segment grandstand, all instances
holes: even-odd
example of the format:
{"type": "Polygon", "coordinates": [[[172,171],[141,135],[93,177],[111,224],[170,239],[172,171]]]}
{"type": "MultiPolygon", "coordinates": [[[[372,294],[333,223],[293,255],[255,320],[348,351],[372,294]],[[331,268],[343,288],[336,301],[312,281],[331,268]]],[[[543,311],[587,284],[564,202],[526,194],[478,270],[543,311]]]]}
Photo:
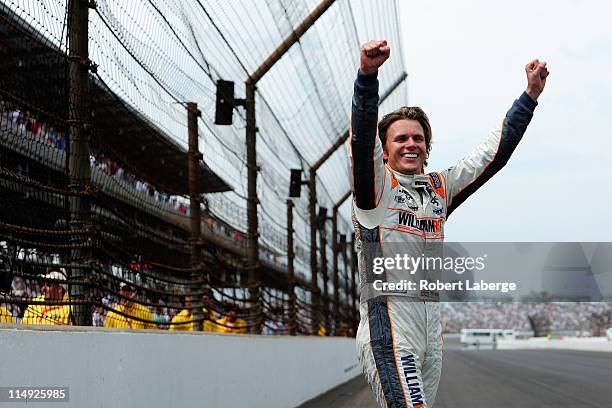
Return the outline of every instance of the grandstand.
{"type": "Polygon", "coordinates": [[[607,302],[587,303],[565,302],[549,303],[496,303],[476,302],[472,303],[445,303],[442,312],[443,330],[447,333],[457,333],[464,329],[486,329],[490,328],[509,329],[524,332],[530,332],[537,336],[543,336],[549,334],[558,334],[578,336],[602,336],[605,331],[612,323],[612,304],[607,302]]]}

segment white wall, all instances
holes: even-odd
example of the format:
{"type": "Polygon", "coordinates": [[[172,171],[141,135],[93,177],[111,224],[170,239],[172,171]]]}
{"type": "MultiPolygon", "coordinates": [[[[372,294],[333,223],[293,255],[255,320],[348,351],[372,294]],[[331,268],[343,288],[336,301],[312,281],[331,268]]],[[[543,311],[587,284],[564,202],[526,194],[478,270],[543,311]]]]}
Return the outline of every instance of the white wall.
{"type": "MultiPolygon", "coordinates": [[[[334,338],[231,335],[199,333],[178,333],[147,331],[123,331],[93,328],[82,328],[59,330],[51,326],[26,329],[22,326],[0,326],[0,386],[69,386],[70,403],[53,403],[48,406],[59,408],[63,406],[92,408],[99,407],[220,407],[235,406],[258,407],[293,407],[361,374],[357,363],[354,339],[334,338]]],[[[47,404],[37,403],[36,407],[42,407],[47,404]]]]}
{"type": "Polygon", "coordinates": [[[499,340],[497,346],[498,349],[558,349],[571,350],[594,351],[603,351],[612,352],[612,341],[607,340],[606,337],[598,337],[584,338],[568,337],[548,339],[544,337],[542,338],[532,338],[525,340],[499,340]]]}

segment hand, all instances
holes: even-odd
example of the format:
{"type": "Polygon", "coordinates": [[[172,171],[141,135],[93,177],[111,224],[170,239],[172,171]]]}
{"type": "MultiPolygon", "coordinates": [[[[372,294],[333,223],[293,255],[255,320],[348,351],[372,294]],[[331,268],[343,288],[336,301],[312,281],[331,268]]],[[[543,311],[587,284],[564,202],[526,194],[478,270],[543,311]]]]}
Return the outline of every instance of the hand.
{"type": "Polygon", "coordinates": [[[526,92],[535,102],[543,91],[546,83],[546,79],[549,74],[549,72],[546,66],[546,62],[540,62],[537,58],[526,65],[525,69],[527,76],[528,83],[526,92]]]}
{"type": "Polygon", "coordinates": [[[361,46],[361,59],[360,72],[363,74],[370,74],[376,72],[379,68],[390,56],[390,48],[387,44],[387,40],[373,40],[366,43],[361,46]]]}

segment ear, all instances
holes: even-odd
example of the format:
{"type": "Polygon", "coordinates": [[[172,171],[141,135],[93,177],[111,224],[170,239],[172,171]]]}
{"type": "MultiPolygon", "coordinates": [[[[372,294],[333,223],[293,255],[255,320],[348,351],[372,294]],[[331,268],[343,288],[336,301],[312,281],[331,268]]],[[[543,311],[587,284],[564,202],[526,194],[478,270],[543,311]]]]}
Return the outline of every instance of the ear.
{"type": "Polygon", "coordinates": [[[389,157],[388,151],[385,142],[385,145],[383,145],[383,161],[386,162],[388,161],[388,157],[389,157]]]}

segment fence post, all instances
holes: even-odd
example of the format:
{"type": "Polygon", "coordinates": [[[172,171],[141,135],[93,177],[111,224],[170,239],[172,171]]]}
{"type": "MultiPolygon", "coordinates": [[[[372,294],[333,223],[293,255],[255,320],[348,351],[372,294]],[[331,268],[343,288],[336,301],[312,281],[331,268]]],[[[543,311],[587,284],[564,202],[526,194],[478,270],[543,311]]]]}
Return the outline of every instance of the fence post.
{"type": "Polygon", "coordinates": [[[359,320],[358,315],[359,317],[357,306],[358,303],[357,298],[357,291],[358,267],[355,246],[355,233],[352,233],[350,247],[349,245],[351,256],[351,299],[352,297],[351,308],[352,326],[355,334],[357,329],[359,320]]]}
{"type": "MultiPolygon", "coordinates": [[[[198,119],[201,115],[196,103],[190,102],[187,103],[188,123],[188,174],[190,205],[190,223],[191,235],[190,239],[191,247],[190,265],[192,269],[191,275],[192,281],[200,281],[203,276],[203,267],[201,259],[202,242],[201,233],[201,188],[199,174],[199,162],[203,157],[199,150],[198,143],[198,119]]],[[[193,320],[198,320],[192,324],[194,331],[201,331],[203,326],[203,314],[201,308],[195,307],[190,311],[193,320]]],[[[200,304],[199,299],[193,303],[200,304]]]]}
{"type": "MultiPolygon", "coordinates": [[[[89,240],[84,239],[83,231],[90,227],[90,204],[87,195],[87,187],[91,181],[89,134],[90,130],[89,81],[89,72],[90,64],[88,53],[88,18],[89,6],[88,2],[81,0],[68,0],[68,40],[69,48],[68,67],[69,71],[68,90],[68,125],[69,149],[70,155],[68,160],[70,189],[72,193],[69,200],[70,216],[70,230],[74,232],[71,236],[72,247],[70,252],[71,264],[75,265],[70,272],[72,279],[82,282],[90,278],[90,266],[84,267],[85,263],[89,261],[91,250],[78,246],[89,240]]],[[[70,287],[70,299],[80,302],[73,306],[75,324],[83,326],[92,324],[91,303],[81,303],[89,298],[89,289],[86,285],[78,283],[70,287]]]]}
{"type": "Polygon", "coordinates": [[[322,313],[324,328],[325,326],[326,335],[330,335],[329,330],[330,330],[329,319],[329,302],[328,283],[329,283],[326,247],[327,246],[326,227],[326,218],[320,219],[320,242],[321,264],[321,271],[323,283],[322,306],[322,313]]]}
{"type": "Polygon", "coordinates": [[[297,301],[295,291],[294,253],[293,226],[293,202],[291,199],[287,199],[287,261],[288,281],[289,303],[289,334],[293,336],[296,335],[297,323],[297,301]]]}

